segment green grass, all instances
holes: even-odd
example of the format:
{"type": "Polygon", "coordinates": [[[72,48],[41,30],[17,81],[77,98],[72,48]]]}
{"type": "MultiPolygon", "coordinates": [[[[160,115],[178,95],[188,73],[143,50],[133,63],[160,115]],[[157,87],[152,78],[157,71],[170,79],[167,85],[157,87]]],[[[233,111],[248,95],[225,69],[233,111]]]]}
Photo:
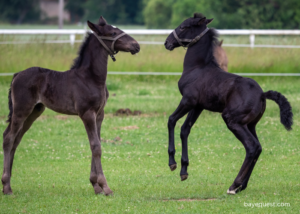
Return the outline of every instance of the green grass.
{"type": "MultiPolygon", "coordinates": [[[[287,97],[293,107],[294,119],[293,131],[287,132],[280,123],[278,106],[273,101],[267,101],[267,109],[257,128],[258,135],[263,148],[261,156],[252,175],[247,189],[235,196],[226,196],[226,191],[236,176],[242,164],[245,153],[243,146],[227,128],[219,114],[204,111],[192,129],[189,139],[189,157],[190,161],[188,181],[180,182],[179,169],[174,172],[169,171],[167,150],[168,140],[167,121],[169,116],[176,108],[181,98],[177,86],[178,76],[127,76],[109,75],[106,82],[111,95],[105,108],[106,116],[102,126],[103,150],[102,161],[106,178],[110,187],[114,192],[113,196],[106,197],[102,195],[95,196],[89,180],[91,154],[87,137],[82,123],[78,117],[63,116],[47,109],[24,137],[16,153],[12,181],[13,195],[9,196],[0,195],[0,207],[1,213],[178,213],[298,213],[300,205],[299,196],[300,185],[299,176],[300,91],[300,77],[265,77],[255,78],[264,91],[271,90],[279,91],[287,97]],[[290,203],[290,207],[248,208],[243,203],[290,203]],[[117,117],[113,114],[120,108],[143,111],[141,116],[129,116],[117,117]],[[179,199],[197,199],[194,201],[175,201],[179,199]],[[127,126],[135,126],[139,128],[126,130],[127,126]],[[114,140],[118,135],[122,141],[114,140]]],[[[78,46],[48,44],[35,44],[31,45],[1,45],[0,54],[0,73],[14,73],[33,66],[39,66],[61,71],[67,70],[76,56],[78,46]]],[[[300,49],[225,48],[229,57],[229,72],[299,72],[299,57],[300,49]]],[[[116,62],[109,61],[109,71],[150,71],[181,72],[185,51],[181,48],[171,52],[165,50],[163,46],[152,46],[142,45],[140,53],[135,56],[125,53],[118,53],[116,62]]],[[[0,130],[2,134],[7,125],[5,121],[8,113],[7,96],[11,77],[0,77],[0,130]]],[[[180,163],[181,148],[180,141],[180,128],[184,121],[183,117],[177,124],[175,132],[176,151],[176,161],[180,163]]],[[[0,150],[0,166],[3,167],[3,152],[0,150]]]]}
{"type": "MultiPolygon", "coordinates": [[[[36,66],[53,69],[53,70],[64,71],[69,69],[74,59],[77,55],[79,44],[72,47],[68,44],[25,44],[21,45],[1,45],[0,54],[0,73],[12,73],[21,71],[29,67],[36,66]]],[[[300,49],[277,49],[257,48],[253,49],[247,48],[225,48],[229,61],[229,71],[234,73],[243,72],[256,72],[260,73],[264,72],[281,73],[298,73],[300,64],[298,57],[300,54],[300,49]]],[[[116,62],[109,61],[108,71],[135,71],[168,72],[182,72],[182,66],[185,50],[181,48],[172,51],[168,51],[161,45],[141,45],[141,52],[133,56],[127,53],[120,53],[116,56],[117,60],[116,62]]],[[[138,81],[149,77],[138,77],[130,76],[130,78],[138,78],[138,81]]],[[[158,79],[162,78],[168,80],[166,77],[156,77],[158,79]]],[[[173,77],[167,77],[173,79],[173,77]]]]}
{"type": "MultiPolygon", "coordinates": [[[[180,100],[176,80],[151,79],[136,81],[117,76],[109,76],[108,79],[111,95],[105,108],[106,114],[102,127],[103,149],[102,161],[106,178],[110,187],[114,192],[113,196],[106,197],[102,195],[96,196],[89,182],[91,152],[83,124],[78,117],[65,117],[48,110],[35,122],[23,139],[16,153],[12,181],[13,195],[9,196],[0,195],[0,207],[1,213],[149,213],[285,213],[299,212],[300,202],[298,198],[300,189],[299,172],[300,102],[300,78],[256,78],[264,91],[272,89],[283,93],[293,105],[294,120],[293,131],[287,132],[280,123],[278,106],[273,101],[268,101],[266,111],[257,128],[263,151],[252,175],[247,189],[235,196],[227,196],[226,191],[236,176],[242,164],[245,153],[243,146],[227,128],[219,114],[204,111],[192,129],[189,139],[189,178],[181,183],[178,169],[174,172],[169,171],[167,148],[168,143],[167,126],[168,117],[175,109],[180,100]],[[133,110],[142,110],[143,116],[116,117],[112,113],[119,108],[129,108],[133,110]],[[243,203],[290,203],[290,207],[248,208],[243,203]],[[137,126],[138,129],[123,130],[128,126],[137,126]],[[195,199],[195,201],[175,201],[179,199],[195,199]],[[118,135],[122,141],[113,141],[118,135]]],[[[7,105],[7,93],[9,85],[8,80],[0,82],[0,133],[6,128],[5,120],[8,112],[7,105]]],[[[185,118],[178,121],[175,131],[176,159],[180,164],[181,149],[180,140],[180,128],[185,118]]],[[[3,152],[0,150],[0,166],[3,166],[3,152]]]]}

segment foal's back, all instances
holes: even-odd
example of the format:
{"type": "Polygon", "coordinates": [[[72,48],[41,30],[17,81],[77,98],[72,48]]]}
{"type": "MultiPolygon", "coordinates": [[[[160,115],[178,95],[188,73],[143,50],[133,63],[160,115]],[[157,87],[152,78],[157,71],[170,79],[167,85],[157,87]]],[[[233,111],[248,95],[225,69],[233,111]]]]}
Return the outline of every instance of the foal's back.
{"type": "Polygon", "coordinates": [[[19,72],[13,80],[11,88],[14,100],[16,100],[14,108],[18,108],[18,106],[29,109],[40,103],[53,110],[60,113],[72,114],[76,114],[75,108],[72,104],[72,100],[71,98],[74,93],[73,88],[71,83],[74,83],[74,79],[72,72],[68,71],[64,72],[60,72],[38,67],[32,67],[20,72],[19,72]]]}
{"type": "Polygon", "coordinates": [[[205,68],[197,67],[187,71],[184,71],[178,83],[179,88],[182,95],[190,98],[196,101],[198,105],[203,107],[205,109],[216,112],[222,112],[226,106],[236,99],[236,104],[241,103],[246,103],[250,102],[250,100],[256,103],[261,100],[261,96],[263,92],[261,88],[256,81],[252,79],[243,77],[230,73],[224,71],[214,64],[209,65],[204,67],[205,68]],[[254,96],[257,101],[252,100],[254,96]]]}

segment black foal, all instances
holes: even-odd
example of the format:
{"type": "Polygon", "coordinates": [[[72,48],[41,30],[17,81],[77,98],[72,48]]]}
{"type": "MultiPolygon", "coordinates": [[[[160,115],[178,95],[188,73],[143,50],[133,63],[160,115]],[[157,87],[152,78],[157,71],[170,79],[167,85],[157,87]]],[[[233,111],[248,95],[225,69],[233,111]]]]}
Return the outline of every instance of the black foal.
{"type": "Polygon", "coordinates": [[[201,14],[195,14],[193,18],[189,18],[179,25],[167,38],[165,44],[166,49],[171,50],[180,46],[188,47],[184,62],[184,69],[178,84],[179,89],[182,95],[182,99],[179,105],[175,111],[169,118],[168,124],[169,134],[169,165],[172,171],[176,169],[177,165],[175,161],[174,128],[177,121],[187,113],[189,114],[181,128],[182,152],[181,165],[181,181],[188,178],[187,168],[189,164],[188,155],[187,140],[191,128],[203,110],[207,110],[221,113],[224,121],[229,129],[244,146],[246,151],[246,156],[243,164],[235,180],[228,190],[227,194],[236,194],[237,192],[246,188],[253,169],[262,150],[255,129],[265,110],[266,104],[266,99],[270,99],[274,101],[279,105],[280,111],[281,122],[287,130],[291,130],[293,116],[290,105],[286,98],[281,94],[275,91],[269,91],[264,93],[258,83],[251,79],[225,72],[220,68],[215,59],[213,53],[214,47],[217,43],[217,34],[215,30],[206,27],[213,19],[207,19],[201,14]]]}
{"type": "Polygon", "coordinates": [[[108,98],[109,94],[106,86],[108,55],[115,59],[113,55],[118,51],[130,52],[134,54],[140,51],[140,47],[137,41],[119,29],[108,24],[101,15],[98,24],[94,24],[88,21],[88,25],[94,33],[89,33],[85,41],[80,48],[79,55],[76,59],[71,69],[65,72],[60,72],[38,67],[29,68],[14,75],[9,94],[9,107],[10,111],[8,120],[9,124],[3,135],[4,165],[2,178],[3,194],[12,194],[10,182],[13,163],[15,152],[23,136],[29,129],[35,120],[42,114],[46,107],[60,113],[71,115],[78,115],[82,120],[86,130],[90,144],[90,148],[92,153],[90,180],[96,194],[103,193],[107,195],[113,194],[107,183],[103,170],[101,160],[102,152],[100,139],[100,133],[102,122],[104,118],[104,108],[108,98]],[[107,46],[111,46],[110,50],[107,46]]]}

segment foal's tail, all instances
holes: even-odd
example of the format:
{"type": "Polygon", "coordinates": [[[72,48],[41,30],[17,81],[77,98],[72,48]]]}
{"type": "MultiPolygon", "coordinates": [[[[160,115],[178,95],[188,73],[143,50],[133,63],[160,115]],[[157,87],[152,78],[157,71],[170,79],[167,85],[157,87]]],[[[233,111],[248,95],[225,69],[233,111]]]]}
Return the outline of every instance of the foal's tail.
{"type": "Polygon", "coordinates": [[[293,121],[293,117],[292,108],[290,104],[286,98],[281,93],[274,91],[268,91],[264,93],[264,94],[266,98],[274,101],[279,105],[280,111],[280,116],[281,122],[285,127],[288,131],[292,129],[293,121]]]}
{"type": "Polygon", "coordinates": [[[14,79],[18,74],[19,73],[15,73],[13,76],[13,77],[10,87],[8,97],[9,102],[8,103],[9,111],[8,120],[5,122],[9,123],[11,122],[11,118],[13,113],[13,105],[11,95],[11,91],[12,83],[14,79]]]}

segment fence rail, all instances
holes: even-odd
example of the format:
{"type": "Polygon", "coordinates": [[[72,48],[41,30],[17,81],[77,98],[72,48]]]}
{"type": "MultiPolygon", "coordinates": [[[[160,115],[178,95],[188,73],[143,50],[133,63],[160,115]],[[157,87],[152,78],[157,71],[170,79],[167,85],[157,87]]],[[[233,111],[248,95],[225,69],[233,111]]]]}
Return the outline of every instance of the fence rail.
{"type": "MultiPolygon", "coordinates": [[[[82,29],[25,29],[0,29],[0,35],[39,35],[69,35],[69,42],[72,46],[76,42],[75,35],[85,35],[88,30],[82,29]]],[[[223,46],[240,47],[271,47],[271,45],[255,45],[255,35],[300,35],[300,30],[257,30],[218,30],[220,35],[249,35],[249,41],[250,45],[227,44],[223,46]]],[[[125,29],[124,32],[131,35],[168,35],[173,31],[168,29],[155,30],[149,29],[125,29]]],[[[300,46],[293,46],[289,45],[281,46],[275,47],[277,46],[272,45],[273,48],[300,48],[300,46]]],[[[66,40],[58,42],[53,41],[49,42],[49,41],[45,43],[65,43],[68,41],[66,40]]],[[[158,42],[144,42],[144,44],[163,44],[158,42]]],[[[1,44],[21,44],[23,43],[3,42],[1,44]]]]}

